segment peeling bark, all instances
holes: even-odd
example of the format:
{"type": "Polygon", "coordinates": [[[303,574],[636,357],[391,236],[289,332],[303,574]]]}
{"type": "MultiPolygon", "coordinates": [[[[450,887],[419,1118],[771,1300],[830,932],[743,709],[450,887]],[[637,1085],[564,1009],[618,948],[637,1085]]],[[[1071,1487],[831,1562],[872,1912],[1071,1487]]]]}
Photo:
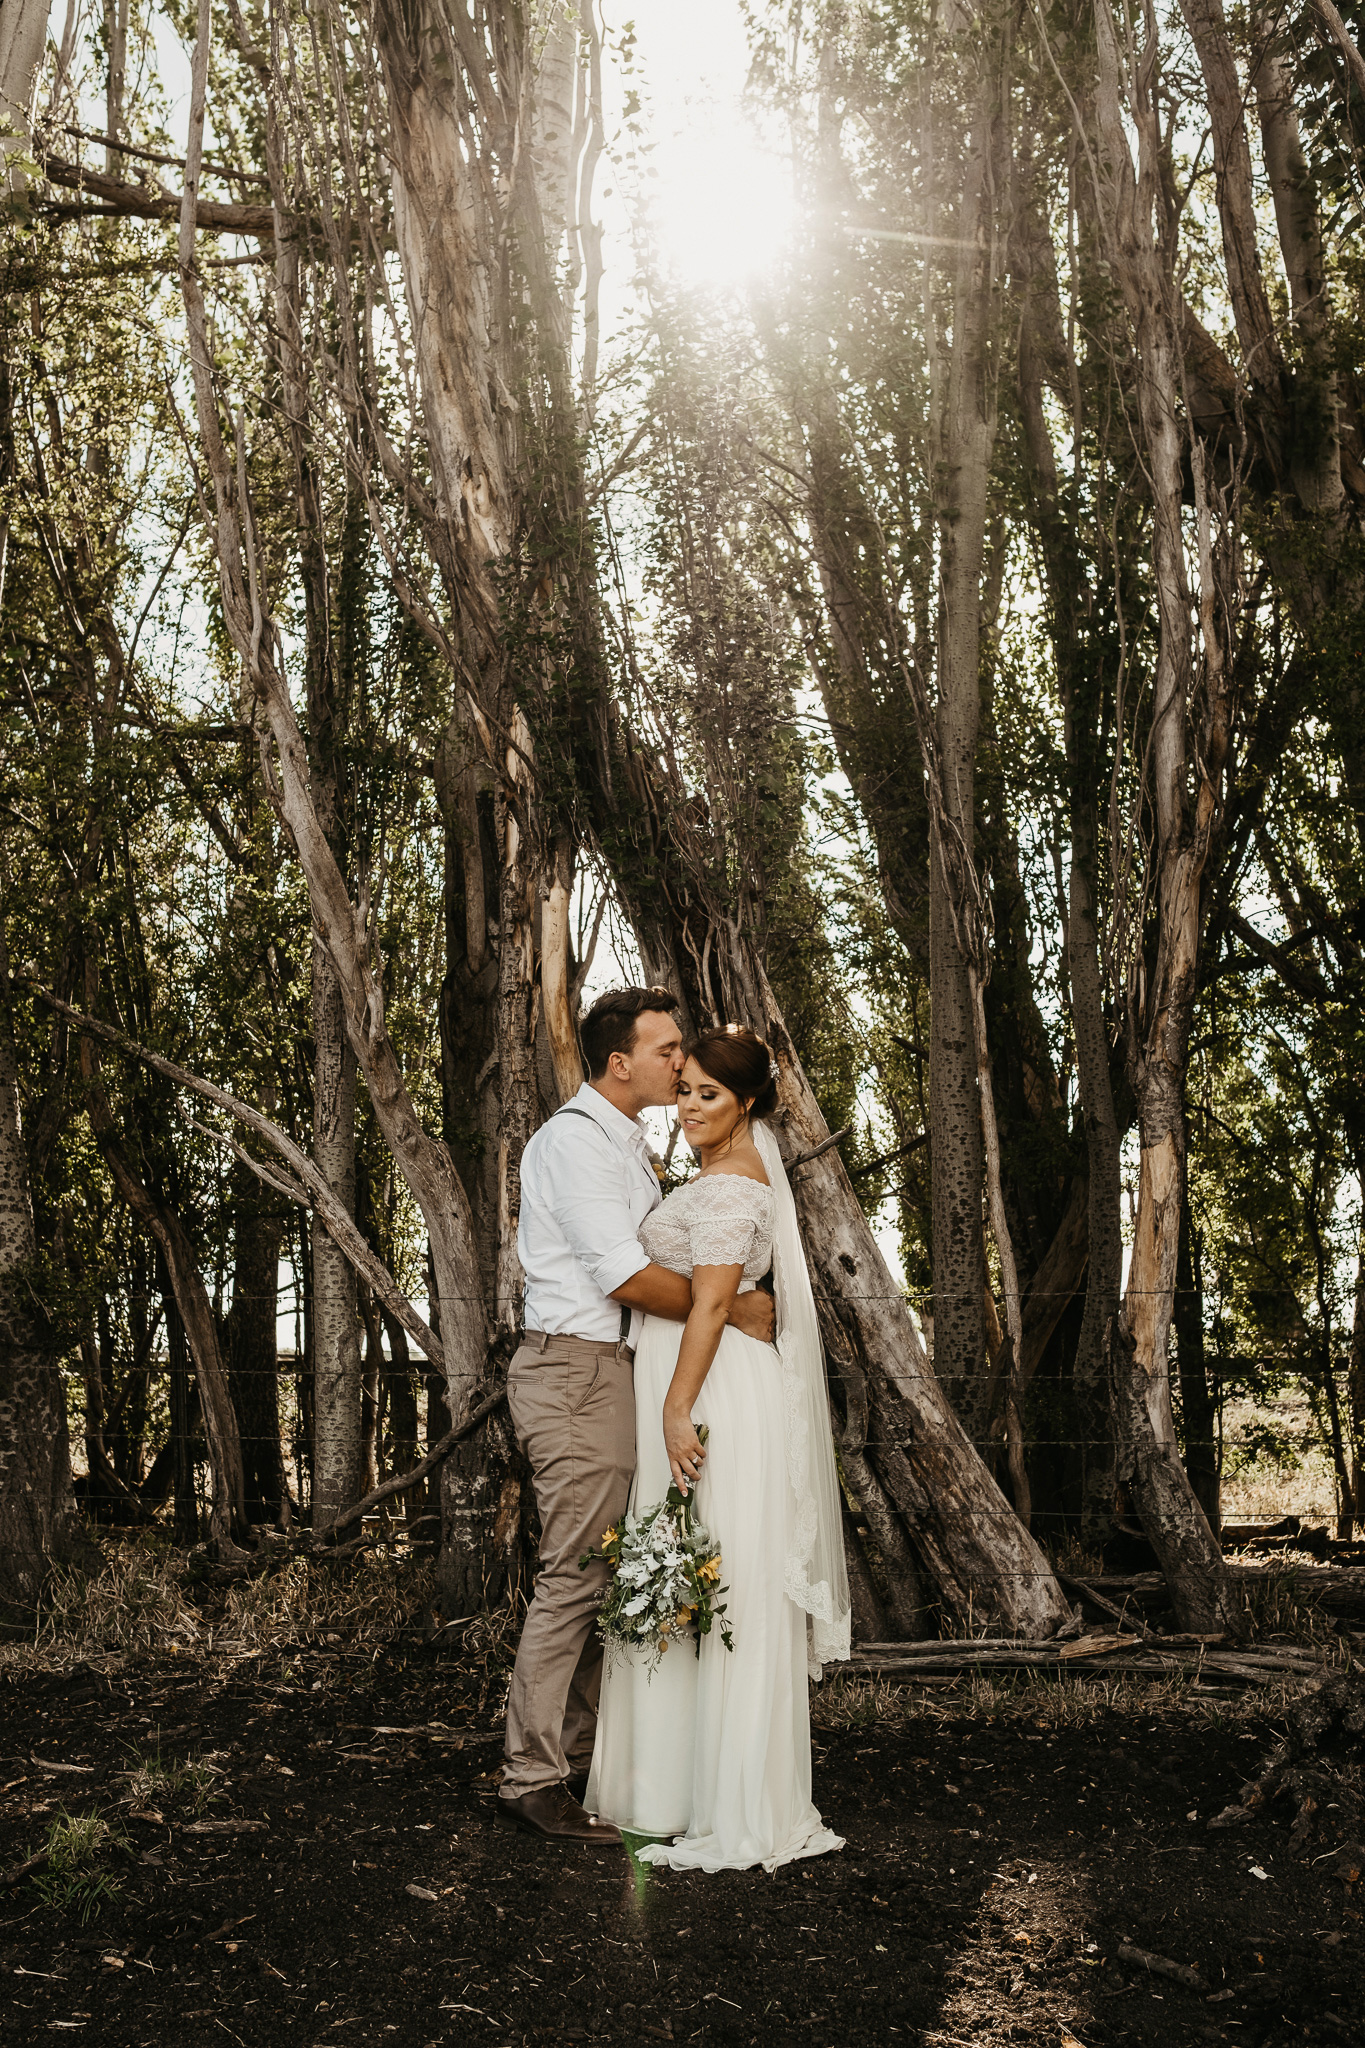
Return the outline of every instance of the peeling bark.
{"type": "Polygon", "coordinates": [[[1184,1444],[1184,1462],[1193,1490],[1215,1536],[1221,1530],[1220,1487],[1216,1433],[1217,1410],[1209,1389],[1205,1354],[1202,1295],[1192,1241],[1193,1227],[1187,1199],[1181,1221],[1174,1316],[1184,1444]]]}

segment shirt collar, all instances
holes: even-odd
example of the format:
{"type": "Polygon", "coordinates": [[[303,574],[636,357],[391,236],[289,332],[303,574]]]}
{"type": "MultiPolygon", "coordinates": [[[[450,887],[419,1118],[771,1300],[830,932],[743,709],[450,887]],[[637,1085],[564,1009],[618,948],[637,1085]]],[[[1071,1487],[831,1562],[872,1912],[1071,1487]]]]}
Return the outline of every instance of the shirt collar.
{"type": "Polygon", "coordinates": [[[573,1107],[592,1116],[617,1141],[648,1151],[648,1136],[639,1119],[626,1116],[590,1083],[585,1081],[573,1100],[573,1107]]]}

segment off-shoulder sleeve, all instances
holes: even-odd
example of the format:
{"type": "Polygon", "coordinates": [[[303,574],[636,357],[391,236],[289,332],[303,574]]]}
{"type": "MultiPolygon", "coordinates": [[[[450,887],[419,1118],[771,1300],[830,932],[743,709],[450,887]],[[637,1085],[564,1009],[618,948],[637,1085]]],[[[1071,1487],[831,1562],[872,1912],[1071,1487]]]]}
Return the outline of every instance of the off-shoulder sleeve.
{"type": "Polygon", "coordinates": [[[724,1265],[746,1265],[759,1230],[767,1219],[771,1192],[760,1183],[738,1175],[716,1175],[697,1184],[689,1223],[693,1266],[724,1265]]]}

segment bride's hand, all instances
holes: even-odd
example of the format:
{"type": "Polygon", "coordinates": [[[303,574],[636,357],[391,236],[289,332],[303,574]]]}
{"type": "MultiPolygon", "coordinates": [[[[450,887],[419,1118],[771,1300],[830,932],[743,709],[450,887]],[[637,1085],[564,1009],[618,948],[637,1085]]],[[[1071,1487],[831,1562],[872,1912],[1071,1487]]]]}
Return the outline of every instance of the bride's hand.
{"type": "Polygon", "coordinates": [[[706,1453],[687,1410],[671,1410],[665,1406],[663,1417],[665,1445],[674,1482],[685,1497],[699,1477],[706,1453]]]}

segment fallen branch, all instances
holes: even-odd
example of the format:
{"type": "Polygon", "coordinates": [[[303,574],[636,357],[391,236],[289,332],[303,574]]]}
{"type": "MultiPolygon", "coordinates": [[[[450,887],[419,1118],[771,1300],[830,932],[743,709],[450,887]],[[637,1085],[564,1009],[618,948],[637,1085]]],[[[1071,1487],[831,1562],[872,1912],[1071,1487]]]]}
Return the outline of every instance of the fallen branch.
{"type": "MultiPolygon", "coordinates": [[[[260,1134],[283,1158],[343,1253],[435,1366],[444,1372],[445,1358],[441,1343],[399,1288],[383,1262],[374,1254],[315,1162],[270,1118],[209,1082],[137,1043],[112,1027],[76,1009],[27,975],[16,974],[12,980],[87,1035],[109,1044],[181,1086],[201,1096],[260,1134]]],[[[303,1196],[222,1134],[216,1134],[268,1184],[298,1201],[303,1196]]]]}
{"type": "Polygon", "coordinates": [[[1164,1977],[1200,1994],[1207,1993],[1208,1985],[1197,1969],[1144,1950],[1124,1941],[1117,1948],[1118,1959],[1132,1967],[1139,1968],[1164,1977]]]}
{"type": "Polygon", "coordinates": [[[407,1473],[391,1477],[336,1519],[320,1539],[322,1547],[330,1547],[339,1533],[355,1524],[381,1502],[396,1493],[405,1491],[419,1483],[444,1460],[457,1443],[472,1433],[506,1398],[505,1388],[488,1397],[474,1408],[466,1419],[446,1433],[419,1464],[407,1473]]]}
{"type": "Polygon", "coordinates": [[[968,1643],[933,1642],[859,1646],[843,1671],[862,1676],[899,1677],[912,1682],[928,1674],[1005,1673],[1023,1671],[1075,1672],[1082,1663],[1087,1674],[1169,1677],[1178,1675],[1228,1678],[1247,1685],[1261,1685],[1275,1678],[1310,1678],[1323,1672],[1323,1663],[1309,1650],[1218,1651],[1199,1644],[1164,1650],[1160,1638],[1106,1636],[1048,1645],[979,1640],[968,1643]]]}
{"type": "Polygon", "coordinates": [[[37,1853],[18,1866],[0,1875],[0,1887],[10,1887],[31,1876],[39,1874],[46,1869],[50,1861],[49,1852],[45,1850],[37,1853]]]}
{"type": "Polygon", "coordinates": [[[1065,1590],[1087,1601],[1121,1625],[1132,1628],[1146,1640],[1154,1640],[1153,1634],[1139,1618],[1131,1616],[1097,1591],[1090,1582],[1073,1578],[1058,1570],[1056,1577],[1065,1590]]]}

